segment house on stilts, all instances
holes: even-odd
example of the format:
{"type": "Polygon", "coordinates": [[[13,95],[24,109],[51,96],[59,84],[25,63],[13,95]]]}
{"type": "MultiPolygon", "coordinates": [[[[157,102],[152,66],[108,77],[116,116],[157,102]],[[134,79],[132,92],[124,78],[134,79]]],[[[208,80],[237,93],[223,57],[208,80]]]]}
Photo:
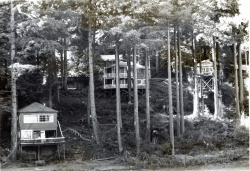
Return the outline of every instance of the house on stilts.
{"type": "MultiPolygon", "coordinates": [[[[116,88],[116,84],[115,77],[116,79],[115,60],[115,55],[101,55],[101,59],[104,61],[103,76],[103,87],[105,90],[114,89],[116,88]]],[[[123,89],[127,89],[128,87],[128,75],[130,74],[131,78],[131,88],[133,88],[133,81],[134,77],[133,70],[133,63],[130,63],[131,69],[131,71],[129,74],[128,69],[128,63],[126,60],[122,59],[122,55],[119,55],[119,70],[120,84],[120,88],[123,89]]],[[[145,89],[146,86],[145,81],[145,66],[141,65],[138,63],[136,64],[137,70],[137,79],[138,89],[145,89]]]]}
{"type": "Polygon", "coordinates": [[[58,111],[48,107],[36,102],[31,104],[19,110],[18,109],[19,119],[19,123],[18,125],[20,129],[19,135],[20,137],[20,142],[19,146],[21,158],[23,154],[29,154],[29,153],[34,155],[34,159],[41,160],[39,159],[44,159],[49,156],[58,155],[59,159],[61,156],[65,159],[65,139],[63,135],[59,121],[57,119],[57,115],[58,111]]]}

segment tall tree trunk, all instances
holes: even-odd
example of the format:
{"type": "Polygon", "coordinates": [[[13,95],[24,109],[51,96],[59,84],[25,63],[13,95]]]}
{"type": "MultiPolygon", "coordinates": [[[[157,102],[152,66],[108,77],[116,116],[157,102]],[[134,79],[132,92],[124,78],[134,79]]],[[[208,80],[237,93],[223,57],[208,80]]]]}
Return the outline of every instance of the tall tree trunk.
{"type": "Polygon", "coordinates": [[[119,73],[120,75],[119,68],[119,59],[118,46],[116,42],[115,51],[116,51],[115,54],[115,61],[116,77],[116,106],[117,122],[117,134],[118,140],[119,152],[121,153],[123,151],[121,137],[121,105],[120,88],[120,77],[119,73]]]}
{"type": "Polygon", "coordinates": [[[180,137],[180,103],[179,90],[180,92],[179,87],[179,78],[178,78],[179,76],[178,61],[177,43],[176,38],[177,40],[176,30],[177,32],[176,25],[174,28],[174,43],[175,59],[175,69],[176,75],[175,73],[176,85],[176,106],[177,120],[176,118],[177,124],[177,136],[180,137]]]}
{"type": "Polygon", "coordinates": [[[159,58],[159,53],[156,53],[156,74],[158,78],[159,74],[159,60],[160,56],[159,58]]]}
{"type": "Polygon", "coordinates": [[[247,51],[245,49],[245,65],[248,65],[248,60],[247,51]]]}
{"type": "Polygon", "coordinates": [[[89,127],[90,125],[90,114],[91,116],[90,112],[91,114],[90,107],[90,102],[91,104],[90,99],[90,79],[89,82],[88,93],[87,106],[87,122],[89,127]]]}
{"type": "Polygon", "coordinates": [[[35,50],[36,62],[37,67],[39,65],[40,65],[39,55],[38,54],[38,50],[35,50]]]}
{"type": "MultiPolygon", "coordinates": [[[[200,87],[201,95],[201,114],[204,115],[204,104],[203,89],[203,84],[202,75],[201,76],[200,81],[200,85],[201,89],[200,87]]],[[[201,55],[200,58],[200,74],[202,74],[202,60],[201,55]]]]}
{"type": "Polygon", "coordinates": [[[128,104],[131,104],[131,53],[129,52],[131,52],[129,48],[127,55],[127,62],[128,68],[127,72],[128,84],[128,104]]]}
{"type": "Polygon", "coordinates": [[[220,75],[216,77],[219,77],[218,86],[218,116],[222,118],[223,114],[223,110],[222,95],[222,78],[223,80],[222,76],[223,72],[221,66],[220,53],[220,49],[219,42],[216,42],[216,60],[218,61],[218,65],[217,63],[218,67],[217,70],[219,74],[220,75]]]}
{"type": "Polygon", "coordinates": [[[239,68],[238,66],[239,70],[239,85],[240,85],[239,89],[240,95],[239,93],[240,97],[240,102],[239,100],[240,104],[240,113],[243,114],[244,112],[243,99],[244,101],[243,92],[244,90],[243,89],[244,85],[243,87],[243,81],[242,66],[242,60],[241,49],[241,45],[240,43],[238,48],[239,64],[239,68]]]}
{"type": "Polygon", "coordinates": [[[197,60],[195,52],[195,39],[193,31],[192,34],[192,53],[194,64],[194,88],[193,103],[193,114],[195,117],[199,117],[200,116],[199,113],[199,95],[198,90],[199,92],[198,85],[197,70],[197,60]]]}
{"type": "Polygon", "coordinates": [[[173,112],[172,95],[172,85],[171,80],[172,82],[171,75],[171,66],[170,49],[170,40],[169,35],[170,37],[169,32],[169,24],[168,22],[167,33],[167,38],[168,60],[168,88],[169,104],[169,125],[170,133],[171,149],[172,155],[174,155],[175,154],[174,149],[174,133],[173,116],[173,112]]]}
{"type": "Polygon", "coordinates": [[[218,117],[218,111],[219,111],[218,109],[219,105],[218,92],[218,88],[217,73],[217,60],[215,52],[215,37],[213,37],[213,42],[214,40],[212,50],[213,65],[214,69],[214,119],[217,119],[218,117]]]}
{"type": "Polygon", "coordinates": [[[149,72],[149,64],[148,60],[149,62],[148,56],[147,49],[145,49],[145,74],[146,90],[146,118],[147,122],[146,129],[146,137],[148,141],[149,142],[151,138],[150,131],[151,133],[150,129],[151,131],[150,124],[150,89],[149,72]]]}
{"type": "Polygon", "coordinates": [[[180,93],[180,107],[181,123],[181,134],[184,134],[185,130],[184,119],[184,111],[183,96],[183,88],[182,73],[182,59],[180,47],[180,30],[179,25],[177,31],[178,31],[177,36],[178,37],[177,41],[178,39],[177,44],[178,48],[179,64],[179,75],[180,81],[179,79],[180,85],[180,89],[179,87],[180,93]]]}
{"type": "Polygon", "coordinates": [[[237,124],[239,123],[240,115],[239,99],[239,95],[238,84],[238,79],[237,66],[237,62],[236,47],[236,43],[234,43],[233,46],[234,64],[235,74],[235,98],[236,110],[237,124]]]}
{"type": "Polygon", "coordinates": [[[52,73],[49,73],[48,80],[48,82],[49,86],[48,84],[49,88],[48,86],[49,96],[49,107],[52,108],[52,76],[50,74],[52,73]]]}
{"type": "Polygon", "coordinates": [[[95,138],[97,145],[101,146],[102,144],[100,137],[98,124],[96,112],[95,101],[95,94],[94,89],[95,89],[94,85],[94,81],[93,64],[92,46],[93,39],[92,34],[92,29],[89,29],[88,37],[89,49],[89,82],[90,100],[90,104],[91,116],[93,129],[95,137],[95,138]]]}
{"type": "Polygon", "coordinates": [[[11,93],[12,105],[12,109],[11,128],[11,149],[12,153],[11,158],[16,161],[17,147],[17,110],[16,91],[16,74],[14,69],[14,65],[15,51],[15,39],[14,26],[15,28],[14,13],[13,0],[11,0],[11,21],[10,25],[11,29],[11,35],[10,39],[11,47],[11,85],[11,93]]]}
{"type": "Polygon", "coordinates": [[[64,51],[62,51],[64,50],[60,51],[60,61],[61,59],[60,66],[61,80],[61,88],[64,88],[64,60],[63,56],[64,52],[63,54],[64,51]]]}
{"type": "Polygon", "coordinates": [[[63,79],[64,82],[64,89],[67,90],[67,40],[65,36],[64,41],[64,76],[63,74],[64,80],[63,79]]]}
{"type": "Polygon", "coordinates": [[[136,150],[137,156],[140,152],[140,140],[139,127],[139,123],[138,106],[138,95],[137,78],[137,68],[136,63],[137,65],[136,58],[136,45],[134,44],[133,58],[134,80],[134,87],[133,85],[134,93],[134,121],[136,141],[136,150]]]}

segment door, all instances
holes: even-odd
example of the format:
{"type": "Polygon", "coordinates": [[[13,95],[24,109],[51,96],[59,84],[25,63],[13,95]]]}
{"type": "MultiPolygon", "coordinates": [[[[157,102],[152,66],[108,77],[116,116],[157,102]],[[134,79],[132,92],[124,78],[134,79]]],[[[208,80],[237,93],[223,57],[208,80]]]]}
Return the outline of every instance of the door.
{"type": "Polygon", "coordinates": [[[45,139],[45,131],[43,129],[41,132],[41,139],[45,139]]]}

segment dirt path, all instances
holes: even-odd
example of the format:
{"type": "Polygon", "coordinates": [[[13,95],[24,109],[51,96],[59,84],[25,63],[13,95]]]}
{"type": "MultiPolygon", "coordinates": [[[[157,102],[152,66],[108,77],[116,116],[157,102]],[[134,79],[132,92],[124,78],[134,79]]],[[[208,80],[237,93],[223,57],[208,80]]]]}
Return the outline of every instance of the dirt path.
{"type": "MultiPolygon", "coordinates": [[[[115,160],[108,160],[104,161],[88,161],[84,162],[78,161],[69,161],[71,162],[66,161],[62,163],[49,165],[40,167],[25,167],[11,166],[11,168],[7,168],[1,170],[3,171],[32,171],[36,170],[41,171],[47,171],[68,170],[95,170],[100,171],[109,170],[134,170],[134,168],[133,167],[118,165],[115,164],[115,160]]],[[[231,171],[248,171],[249,169],[249,162],[248,160],[245,160],[241,161],[235,161],[230,163],[226,163],[218,164],[220,163],[215,164],[211,164],[203,166],[192,166],[186,167],[170,168],[166,168],[160,169],[158,170],[165,171],[163,170],[176,171],[191,170],[204,171],[208,170],[231,171]]]]}

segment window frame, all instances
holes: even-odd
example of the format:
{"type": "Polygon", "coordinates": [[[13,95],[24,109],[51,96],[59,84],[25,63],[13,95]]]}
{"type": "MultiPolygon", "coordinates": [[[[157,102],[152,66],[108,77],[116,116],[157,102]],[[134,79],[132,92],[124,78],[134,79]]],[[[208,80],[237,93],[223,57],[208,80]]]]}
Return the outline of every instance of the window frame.
{"type": "Polygon", "coordinates": [[[23,123],[27,124],[30,123],[53,123],[54,121],[54,114],[24,114],[23,117],[23,123]],[[41,120],[41,117],[43,117],[45,118],[41,120]]]}

